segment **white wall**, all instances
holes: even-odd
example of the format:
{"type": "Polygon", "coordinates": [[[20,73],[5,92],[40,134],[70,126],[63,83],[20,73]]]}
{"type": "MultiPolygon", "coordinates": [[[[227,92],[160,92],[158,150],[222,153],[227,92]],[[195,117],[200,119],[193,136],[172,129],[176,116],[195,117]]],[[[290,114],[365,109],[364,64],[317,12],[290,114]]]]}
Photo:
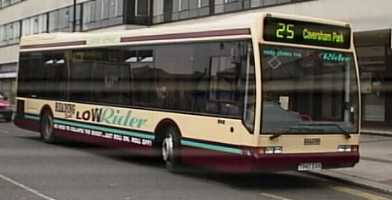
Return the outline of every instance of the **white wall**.
{"type": "Polygon", "coordinates": [[[19,46],[17,45],[13,45],[11,46],[1,47],[0,50],[0,64],[9,63],[13,63],[18,61],[18,56],[19,46]]]}

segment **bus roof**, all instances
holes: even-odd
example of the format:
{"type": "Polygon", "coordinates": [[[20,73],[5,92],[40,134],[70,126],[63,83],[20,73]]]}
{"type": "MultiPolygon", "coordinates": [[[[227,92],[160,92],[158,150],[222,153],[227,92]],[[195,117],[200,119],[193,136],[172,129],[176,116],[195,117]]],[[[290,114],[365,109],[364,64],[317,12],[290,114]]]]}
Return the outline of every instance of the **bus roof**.
{"type": "Polygon", "coordinates": [[[264,16],[269,15],[276,17],[328,24],[346,27],[347,23],[330,20],[315,18],[274,13],[249,12],[247,13],[237,13],[214,16],[197,19],[191,21],[187,20],[138,29],[108,32],[82,33],[46,33],[22,37],[20,44],[21,51],[45,50],[57,49],[74,48],[78,47],[83,48],[101,46],[111,46],[124,45],[127,43],[144,43],[148,41],[155,43],[167,40],[175,40],[214,37],[250,37],[250,29],[260,22],[264,16]]]}

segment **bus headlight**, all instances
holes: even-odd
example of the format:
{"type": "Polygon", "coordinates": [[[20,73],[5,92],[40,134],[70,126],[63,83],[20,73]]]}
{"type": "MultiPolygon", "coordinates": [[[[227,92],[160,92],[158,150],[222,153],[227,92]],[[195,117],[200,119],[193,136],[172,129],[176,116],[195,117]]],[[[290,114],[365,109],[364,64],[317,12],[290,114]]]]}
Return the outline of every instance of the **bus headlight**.
{"type": "Polygon", "coordinates": [[[266,147],[265,150],[265,154],[281,154],[283,149],[281,146],[273,146],[271,147],[266,147]]]}
{"type": "Polygon", "coordinates": [[[339,152],[357,152],[359,148],[358,145],[340,145],[337,147],[338,151],[339,152]]]}
{"type": "Polygon", "coordinates": [[[281,154],[283,153],[283,147],[281,146],[271,146],[269,147],[263,147],[248,149],[243,150],[242,153],[244,155],[248,156],[252,156],[256,158],[258,158],[263,155],[281,154]]]}

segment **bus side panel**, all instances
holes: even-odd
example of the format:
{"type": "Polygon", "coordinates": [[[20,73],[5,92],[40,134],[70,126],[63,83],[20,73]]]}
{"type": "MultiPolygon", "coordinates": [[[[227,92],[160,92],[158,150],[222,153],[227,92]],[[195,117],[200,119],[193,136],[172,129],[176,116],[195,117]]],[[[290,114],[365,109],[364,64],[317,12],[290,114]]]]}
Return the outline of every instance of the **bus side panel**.
{"type": "Polygon", "coordinates": [[[241,155],[237,154],[233,154],[208,150],[204,149],[188,147],[182,147],[181,152],[181,159],[183,163],[190,165],[218,171],[222,172],[237,173],[244,173],[251,172],[254,167],[252,163],[245,157],[241,155]]]}
{"type": "MultiPolygon", "coordinates": [[[[64,113],[57,112],[55,104],[60,102],[35,99],[23,99],[23,101],[19,101],[24,104],[19,106],[18,111],[14,120],[14,124],[20,128],[37,132],[40,132],[40,118],[39,114],[44,106],[49,106],[54,118],[54,134],[61,138],[105,146],[110,147],[132,150],[132,153],[141,154],[139,153],[147,154],[154,154],[152,146],[153,134],[148,132],[140,131],[135,131],[122,127],[109,126],[109,125],[101,123],[93,123],[92,121],[80,120],[74,118],[69,119],[64,117],[64,113]],[[127,133],[135,133],[136,136],[127,135],[127,133]]],[[[67,105],[78,105],[82,107],[78,109],[82,114],[82,111],[86,111],[96,108],[93,106],[88,106],[79,104],[67,103],[67,105]]]]}
{"type": "Polygon", "coordinates": [[[38,132],[40,132],[40,118],[39,114],[40,112],[39,108],[41,108],[43,104],[37,104],[37,102],[33,100],[22,98],[17,98],[16,112],[15,113],[14,124],[18,127],[27,130],[38,132]]]}
{"type": "Polygon", "coordinates": [[[14,124],[18,127],[27,130],[38,132],[40,131],[40,123],[39,119],[29,119],[24,116],[26,115],[20,114],[16,114],[14,121],[14,124]]]}
{"type": "Polygon", "coordinates": [[[68,131],[60,130],[56,130],[56,136],[58,136],[64,139],[72,141],[76,141],[84,143],[92,144],[117,149],[125,150],[130,153],[134,155],[144,155],[151,156],[156,155],[156,152],[151,147],[130,143],[131,142],[117,141],[112,139],[94,136],[81,134],[68,131]]]}

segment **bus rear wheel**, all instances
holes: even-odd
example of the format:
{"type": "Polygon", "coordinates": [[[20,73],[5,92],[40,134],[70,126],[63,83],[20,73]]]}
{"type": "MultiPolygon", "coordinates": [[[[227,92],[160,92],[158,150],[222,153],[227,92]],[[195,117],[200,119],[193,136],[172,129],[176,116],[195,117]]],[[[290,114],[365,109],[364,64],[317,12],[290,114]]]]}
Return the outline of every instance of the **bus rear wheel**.
{"type": "Polygon", "coordinates": [[[180,160],[179,155],[180,141],[180,136],[176,128],[172,126],[171,126],[166,129],[165,137],[162,141],[162,143],[161,147],[162,157],[166,165],[166,167],[169,171],[174,172],[180,172],[180,160]]]}
{"type": "Polygon", "coordinates": [[[53,116],[49,110],[45,110],[42,115],[41,118],[41,125],[40,132],[42,140],[47,143],[52,144],[50,143],[55,143],[56,139],[54,133],[54,123],[53,116]]]}

